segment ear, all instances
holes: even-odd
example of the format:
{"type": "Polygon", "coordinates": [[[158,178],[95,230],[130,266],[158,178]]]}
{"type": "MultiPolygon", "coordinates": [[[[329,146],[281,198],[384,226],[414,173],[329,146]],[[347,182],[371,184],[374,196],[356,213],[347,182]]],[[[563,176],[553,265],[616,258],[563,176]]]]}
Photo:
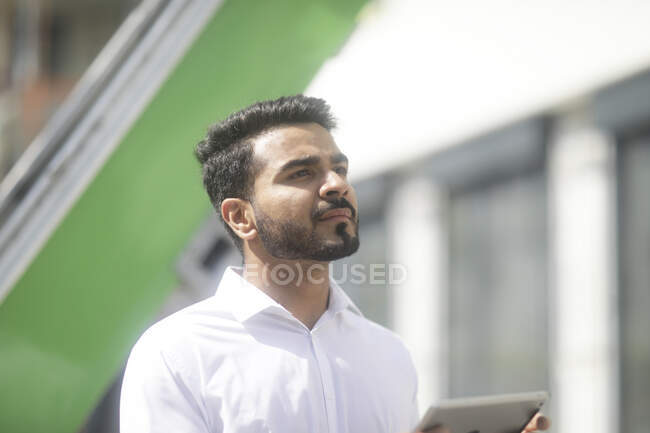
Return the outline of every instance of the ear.
{"type": "Polygon", "coordinates": [[[221,206],[221,212],[223,219],[240,238],[244,240],[253,240],[257,235],[257,230],[251,205],[248,201],[236,198],[228,198],[223,200],[221,206]]]}

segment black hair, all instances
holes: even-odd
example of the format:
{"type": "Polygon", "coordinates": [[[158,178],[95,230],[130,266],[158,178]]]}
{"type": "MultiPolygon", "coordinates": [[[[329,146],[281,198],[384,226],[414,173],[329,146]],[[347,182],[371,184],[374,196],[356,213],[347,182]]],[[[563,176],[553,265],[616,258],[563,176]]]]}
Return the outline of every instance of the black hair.
{"type": "MultiPolygon", "coordinates": [[[[194,153],[202,167],[203,184],[212,204],[223,222],[221,211],[221,202],[227,198],[252,199],[252,186],[259,169],[254,162],[252,139],[273,128],[283,125],[306,123],[317,123],[329,131],[335,127],[336,123],[329,106],[323,99],[299,95],[281,97],[277,99],[257,102],[239,111],[233,113],[223,120],[211,126],[208,130],[206,137],[197,144],[194,153]]],[[[224,221],[225,227],[239,250],[243,253],[243,242],[224,221]]]]}

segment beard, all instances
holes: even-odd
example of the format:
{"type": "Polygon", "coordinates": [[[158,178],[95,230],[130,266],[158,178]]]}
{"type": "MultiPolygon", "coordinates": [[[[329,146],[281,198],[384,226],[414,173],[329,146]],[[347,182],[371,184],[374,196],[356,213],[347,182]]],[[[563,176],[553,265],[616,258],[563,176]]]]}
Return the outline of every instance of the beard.
{"type": "MultiPolygon", "coordinates": [[[[340,222],[334,227],[338,239],[334,240],[325,239],[316,232],[315,228],[311,229],[292,221],[275,221],[261,210],[254,207],[258,233],[262,244],[271,256],[280,259],[294,260],[298,259],[320,261],[333,261],[351,255],[357,251],[360,244],[358,232],[358,218],[355,219],[356,223],[353,235],[348,234],[346,230],[348,222],[340,222]]],[[[321,214],[334,208],[347,207],[352,210],[353,220],[356,213],[346,200],[342,199],[346,203],[339,203],[314,213],[314,220],[321,214]]]]}

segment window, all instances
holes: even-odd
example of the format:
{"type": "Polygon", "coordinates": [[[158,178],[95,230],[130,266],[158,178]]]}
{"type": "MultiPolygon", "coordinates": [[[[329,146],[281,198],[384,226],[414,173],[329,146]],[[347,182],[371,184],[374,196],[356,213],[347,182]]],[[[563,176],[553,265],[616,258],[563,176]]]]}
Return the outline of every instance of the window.
{"type": "Polygon", "coordinates": [[[480,185],[473,189],[450,194],[450,286],[449,290],[450,310],[450,393],[452,397],[538,390],[547,388],[547,316],[546,242],[545,175],[540,171],[480,185]]]}
{"type": "Polygon", "coordinates": [[[650,339],[648,335],[650,328],[650,151],[650,135],[645,135],[628,141],[619,146],[619,240],[620,256],[619,260],[620,332],[621,356],[621,431],[629,433],[641,433],[646,431],[650,422],[650,414],[647,410],[650,406],[650,339]]]}

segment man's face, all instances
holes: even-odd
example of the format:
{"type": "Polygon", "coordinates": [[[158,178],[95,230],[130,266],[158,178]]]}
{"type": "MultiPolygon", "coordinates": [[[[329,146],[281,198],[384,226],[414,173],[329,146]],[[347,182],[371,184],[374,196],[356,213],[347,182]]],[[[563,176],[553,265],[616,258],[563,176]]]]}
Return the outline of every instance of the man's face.
{"type": "Polygon", "coordinates": [[[347,181],[348,160],[339,150],[329,132],[318,124],[310,123],[278,127],[256,138],[254,148],[255,163],[263,167],[257,174],[254,184],[252,204],[259,236],[265,249],[274,257],[284,259],[298,259],[322,261],[334,260],[355,253],[359,246],[357,202],[355,191],[347,181]]]}

